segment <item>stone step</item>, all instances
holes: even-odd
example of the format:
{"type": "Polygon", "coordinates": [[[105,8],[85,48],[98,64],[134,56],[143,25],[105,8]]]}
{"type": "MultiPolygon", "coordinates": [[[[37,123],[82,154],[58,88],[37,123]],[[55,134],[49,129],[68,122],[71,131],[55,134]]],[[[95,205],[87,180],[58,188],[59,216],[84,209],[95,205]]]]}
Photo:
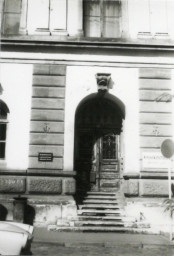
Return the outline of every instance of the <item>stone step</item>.
{"type": "Polygon", "coordinates": [[[78,215],[80,216],[72,217],[71,218],[72,221],[87,220],[98,220],[103,221],[101,220],[108,221],[124,221],[124,223],[127,222],[135,222],[135,217],[130,217],[118,215],[113,216],[115,215],[108,216],[110,215],[106,216],[92,216],[82,215],[78,215]]]}
{"type": "Polygon", "coordinates": [[[102,170],[107,168],[109,170],[113,170],[114,168],[114,170],[118,168],[118,163],[113,163],[115,164],[102,164],[101,170],[102,168],[102,170]]]}
{"type": "Polygon", "coordinates": [[[94,204],[92,203],[97,204],[108,204],[106,205],[111,204],[117,205],[118,203],[118,201],[116,200],[105,200],[91,199],[87,199],[82,202],[85,204],[94,204]]]}
{"type": "Polygon", "coordinates": [[[102,200],[103,201],[107,201],[111,203],[113,202],[117,203],[115,202],[119,202],[123,201],[122,197],[119,197],[115,198],[117,197],[113,198],[115,197],[103,196],[94,196],[90,195],[92,196],[88,196],[84,198],[84,201],[89,200],[87,201],[92,201],[90,200],[95,201],[102,200]]]}
{"type": "Polygon", "coordinates": [[[119,214],[123,214],[123,211],[119,210],[111,210],[113,209],[109,210],[111,209],[103,210],[88,209],[83,209],[81,210],[77,210],[77,212],[79,215],[82,214],[86,213],[89,214],[93,215],[98,214],[114,214],[118,215],[119,214]]]}
{"type": "Polygon", "coordinates": [[[103,174],[112,174],[118,177],[120,176],[119,172],[114,169],[110,169],[104,168],[106,169],[100,170],[100,175],[103,174]]]}
{"type": "Polygon", "coordinates": [[[119,176],[113,173],[110,173],[104,172],[100,174],[100,179],[117,179],[117,182],[119,180],[119,176]]]}
{"type": "Polygon", "coordinates": [[[111,221],[101,220],[103,221],[95,220],[85,220],[81,221],[77,221],[75,222],[75,226],[87,226],[85,225],[92,226],[124,226],[124,223],[121,221],[111,221]]]}
{"type": "Polygon", "coordinates": [[[112,227],[96,226],[97,227],[93,226],[87,226],[71,227],[61,227],[52,225],[51,227],[51,225],[47,228],[50,230],[59,231],[63,231],[67,232],[70,231],[74,231],[81,232],[79,231],[90,232],[134,232],[138,233],[138,229],[136,229],[136,230],[132,228],[120,227],[112,227]]]}
{"type": "Polygon", "coordinates": [[[98,194],[99,195],[88,195],[84,198],[93,199],[107,199],[116,200],[116,199],[121,197],[116,196],[106,195],[102,195],[98,194]]]}
{"type": "Polygon", "coordinates": [[[109,186],[101,187],[101,191],[104,192],[111,192],[111,191],[116,193],[119,189],[119,188],[115,186],[111,187],[108,185],[109,186]]]}
{"type": "Polygon", "coordinates": [[[105,178],[104,179],[100,179],[100,182],[102,183],[99,183],[103,185],[101,186],[113,187],[117,187],[118,183],[118,179],[112,178],[111,179],[109,178],[110,179],[105,178]]]}
{"type": "Polygon", "coordinates": [[[116,175],[103,174],[105,175],[101,175],[100,178],[101,180],[105,180],[109,181],[114,180],[112,181],[118,182],[119,180],[120,179],[114,176],[116,175]]]}
{"type": "Polygon", "coordinates": [[[106,199],[104,198],[112,199],[116,199],[122,197],[119,195],[108,195],[110,194],[106,195],[108,194],[104,194],[108,192],[103,192],[102,190],[103,194],[93,194],[87,195],[84,197],[91,198],[99,198],[106,199]]]}
{"type": "Polygon", "coordinates": [[[108,169],[110,168],[102,168],[101,172],[106,172],[116,174],[117,174],[118,176],[119,172],[117,168],[108,169]]]}
{"type": "Polygon", "coordinates": [[[120,206],[116,205],[111,205],[113,204],[108,205],[107,203],[107,205],[101,204],[85,204],[81,205],[78,205],[79,209],[84,209],[85,207],[85,209],[89,208],[92,209],[90,208],[98,209],[96,208],[105,209],[117,209],[122,208],[120,206]]]}
{"type": "Polygon", "coordinates": [[[117,192],[119,188],[115,187],[104,186],[100,188],[102,190],[100,191],[106,192],[111,191],[116,193],[117,192]]]}
{"type": "Polygon", "coordinates": [[[86,193],[89,195],[105,195],[106,194],[107,195],[116,196],[116,194],[112,192],[108,192],[94,191],[90,191],[86,193]]]}

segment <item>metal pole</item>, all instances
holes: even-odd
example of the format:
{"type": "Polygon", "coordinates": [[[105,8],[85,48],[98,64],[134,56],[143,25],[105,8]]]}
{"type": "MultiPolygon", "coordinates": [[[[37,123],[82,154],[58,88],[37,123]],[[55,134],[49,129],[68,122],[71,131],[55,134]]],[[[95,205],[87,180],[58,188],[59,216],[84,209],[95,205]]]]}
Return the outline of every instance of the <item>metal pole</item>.
{"type": "MultiPolygon", "coordinates": [[[[171,159],[167,160],[169,161],[168,166],[168,182],[169,194],[169,198],[170,200],[172,196],[171,185],[171,159]]],[[[172,241],[172,211],[171,213],[172,209],[170,209],[170,241],[172,241]]]]}
{"type": "Polygon", "coordinates": [[[168,184],[169,194],[169,198],[170,200],[172,195],[171,190],[171,161],[169,158],[168,162],[169,160],[168,165],[168,184]]]}

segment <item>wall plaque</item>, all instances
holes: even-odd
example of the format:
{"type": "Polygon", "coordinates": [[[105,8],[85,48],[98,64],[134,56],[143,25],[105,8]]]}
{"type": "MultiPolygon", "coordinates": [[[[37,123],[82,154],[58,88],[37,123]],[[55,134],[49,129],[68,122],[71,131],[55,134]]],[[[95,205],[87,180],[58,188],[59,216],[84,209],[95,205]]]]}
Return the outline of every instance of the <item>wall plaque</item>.
{"type": "Polygon", "coordinates": [[[143,170],[150,169],[167,169],[168,167],[168,160],[165,158],[164,157],[161,153],[162,152],[143,152],[142,155],[142,166],[143,170]]]}
{"type": "Polygon", "coordinates": [[[39,153],[38,156],[38,161],[43,162],[52,162],[53,160],[53,153],[39,153]]]}

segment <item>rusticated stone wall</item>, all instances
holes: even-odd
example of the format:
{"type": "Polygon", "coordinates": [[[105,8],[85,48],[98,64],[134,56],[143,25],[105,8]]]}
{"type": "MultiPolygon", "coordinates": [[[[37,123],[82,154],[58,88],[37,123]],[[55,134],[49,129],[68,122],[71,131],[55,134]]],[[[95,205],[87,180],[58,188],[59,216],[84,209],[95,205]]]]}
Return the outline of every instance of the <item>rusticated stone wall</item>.
{"type": "Polygon", "coordinates": [[[73,178],[69,178],[45,177],[29,177],[27,181],[28,188],[28,192],[30,193],[53,194],[58,194],[56,195],[64,194],[68,194],[70,195],[75,193],[75,182],[73,178]]]}
{"type": "Polygon", "coordinates": [[[69,195],[73,195],[75,192],[76,187],[75,184],[75,180],[74,178],[64,177],[39,177],[35,176],[33,177],[9,176],[1,176],[0,179],[0,193],[4,193],[9,194],[13,193],[21,195],[24,194],[26,195],[31,194],[44,194],[69,195]]]}
{"type": "MultiPolygon", "coordinates": [[[[164,95],[172,93],[172,70],[163,68],[140,68],[139,71],[139,103],[140,101],[139,109],[140,107],[139,119],[140,149],[140,153],[147,152],[151,153],[156,152],[160,152],[160,148],[162,143],[165,139],[172,138],[172,101],[167,101],[167,97],[163,96],[164,95]]],[[[158,168],[155,169],[152,170],[158,172],[158,168]]],[[[148,171],[147,169],[143,171],[148,171]]]]}
{"type": "Polygon", "coordinates": [[[0,193],[25,193],[26,189],[26,181],[25,177],[15,177],[1,176],[0,179],[0,193]]]}
{"type": "MultiPolygon", "coordinates": [[[[130,179],[124,181],[124,192],[126,196],[137,197],[137,196],[146,197],[167,197],[169,193],[168,184],[168,180],[166,179],[160,179],[157,177],[154,179],[130,179]]],[[[174,185],[174,182],[172,182],[173,183],[174,185]]]]}
{"type": "Polygon", "coordinates": [[[33,71],[33,80],[32,103],[31,119],[30,138],[29,168],[30,169],[40,169],[41,173],[43,169],[52,170],[63,170],[63,158],[64,136],[64,110],[65,92],[66,70],[66,65],[53,65],[35,64],[33,71]],[[53,162],[46,162],[38,161],[38,154],[41,153],[53,153],[53,162]]]}

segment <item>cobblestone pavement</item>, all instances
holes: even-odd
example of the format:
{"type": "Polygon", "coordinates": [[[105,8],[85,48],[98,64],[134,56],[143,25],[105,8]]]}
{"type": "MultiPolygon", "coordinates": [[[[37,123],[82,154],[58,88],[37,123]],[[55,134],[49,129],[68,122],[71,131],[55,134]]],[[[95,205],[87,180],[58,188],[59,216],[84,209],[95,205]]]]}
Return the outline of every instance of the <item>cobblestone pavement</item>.
{"type": "Polygon", "coordinates": [[[97,245],[83,244],[75,245],[71,244],[63,245],[59,244],[44,243],[34,242],[32,245],[31,251],[33,255],[58,255],[64,256],[68,255],[77,256],[93,256],[97,255],[104,256],[118,256],[123,255],[136,256],[140,255],[147,256],[174,256],[174,247],[172,246],[160,245],[140,245],[142,244],[136,245],[126,245],[128,244],[123,245],[95,244],[97,245]]]}

